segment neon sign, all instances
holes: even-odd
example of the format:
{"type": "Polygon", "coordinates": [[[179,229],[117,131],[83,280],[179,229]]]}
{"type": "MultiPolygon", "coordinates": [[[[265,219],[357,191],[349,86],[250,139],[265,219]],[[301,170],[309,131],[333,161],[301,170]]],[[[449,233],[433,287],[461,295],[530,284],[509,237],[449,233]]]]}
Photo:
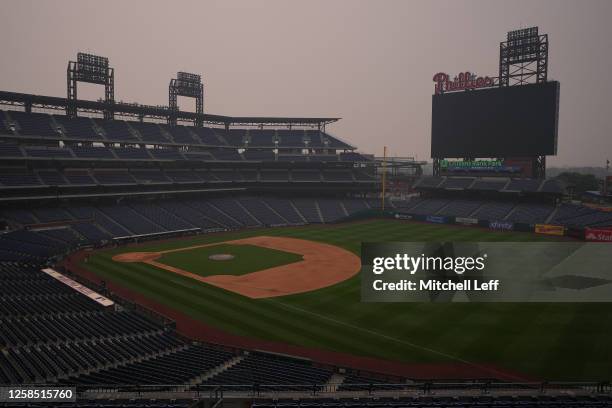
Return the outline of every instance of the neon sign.
{"type": "Polygon", "coordinates": [[[434,75],[433,80],[436,83],[435,88],[435,94],[440,94],[445,92],[456,91],[480,88],[489,87],[493,86],[494,83],[493,78],[487,76],[483,77],[478,77],[468,71],[461,73],[452,80],[451,81],[448,74],[440,72],[434,75]]]}

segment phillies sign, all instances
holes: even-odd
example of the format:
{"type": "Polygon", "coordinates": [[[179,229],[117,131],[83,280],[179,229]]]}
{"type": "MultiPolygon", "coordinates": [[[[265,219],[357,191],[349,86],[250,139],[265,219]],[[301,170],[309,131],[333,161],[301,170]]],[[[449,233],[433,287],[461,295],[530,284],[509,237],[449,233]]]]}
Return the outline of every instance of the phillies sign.
{"type": "Polygon", "coordinates": [[[483,77],[478,77],[468,71],[461,73],[452,80],[450,78],[448,74],[444,73],[438,73],[434,75],[433,80],[435,83],[435,94],[440,94],[445,92],[456,91],[480,88],[489,87],[493,86],[494,83],[492,78],[487,76],[483,77]]]}

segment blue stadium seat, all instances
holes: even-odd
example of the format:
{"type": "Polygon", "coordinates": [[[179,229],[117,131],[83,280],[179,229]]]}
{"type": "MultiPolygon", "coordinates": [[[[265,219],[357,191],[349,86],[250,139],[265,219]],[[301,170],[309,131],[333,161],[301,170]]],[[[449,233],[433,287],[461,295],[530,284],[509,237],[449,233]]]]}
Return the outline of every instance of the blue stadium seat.
{"type": "Polygon", "coordinates": [[[29,113],[17,111],[10,111],[9,114],[13,120],[17,122],[19,134],[29,136],[52,137],[58,137],[59,133],[56,127],[53,126],[51,116],[47,114],[37,113],[29,113]]]}
{"type": "Polygon", "coordinates": [[[64,115],[54,115],[53,118],[64,130],[64,135],[69,138],[91,140],[103,140],[104,138],[95,130],[93,121],[89,118],[82,117],[70,118],[64,115]]]}

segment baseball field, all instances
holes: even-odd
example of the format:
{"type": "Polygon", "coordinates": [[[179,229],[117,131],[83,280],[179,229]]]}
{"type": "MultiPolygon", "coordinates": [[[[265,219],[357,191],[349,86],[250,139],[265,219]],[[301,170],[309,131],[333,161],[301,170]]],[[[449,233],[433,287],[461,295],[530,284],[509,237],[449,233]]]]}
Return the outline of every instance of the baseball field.
{"type": "Polygon", "coordinates": [[[612,304],[565,304],[472,303],[425,304],[360,302],[359,258],[360,244],[366,241],[533,241],[553,238],[528,233],[487,231],[483,229],[385,220],[371,220],[345,224],[246,230],[102,250],[93,253],[82,267],[108,282],[119,285],[195,319],[233,334],[301,346],[410,363],[447,363],[490,364],[524,374],[534,379],[563,380],[605,379],[612,377],[612,304]],[[227,260],[211,260],[210,255],[231,255],[227,260]]]}

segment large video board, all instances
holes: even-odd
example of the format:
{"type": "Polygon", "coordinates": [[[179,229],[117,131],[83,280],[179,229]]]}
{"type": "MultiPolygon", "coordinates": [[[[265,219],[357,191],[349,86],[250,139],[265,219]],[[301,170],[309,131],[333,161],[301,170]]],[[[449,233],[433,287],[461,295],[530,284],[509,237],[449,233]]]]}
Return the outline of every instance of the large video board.
{"type": "Polygon", "coordinates": [[[432,127],[431,156],[437,158],[516,157],[546,155],[556,155],[557,149],[559,98],[559,82],[548,82],[547,83],[454,92],[434,95],[432,101],[432,127]]]}

